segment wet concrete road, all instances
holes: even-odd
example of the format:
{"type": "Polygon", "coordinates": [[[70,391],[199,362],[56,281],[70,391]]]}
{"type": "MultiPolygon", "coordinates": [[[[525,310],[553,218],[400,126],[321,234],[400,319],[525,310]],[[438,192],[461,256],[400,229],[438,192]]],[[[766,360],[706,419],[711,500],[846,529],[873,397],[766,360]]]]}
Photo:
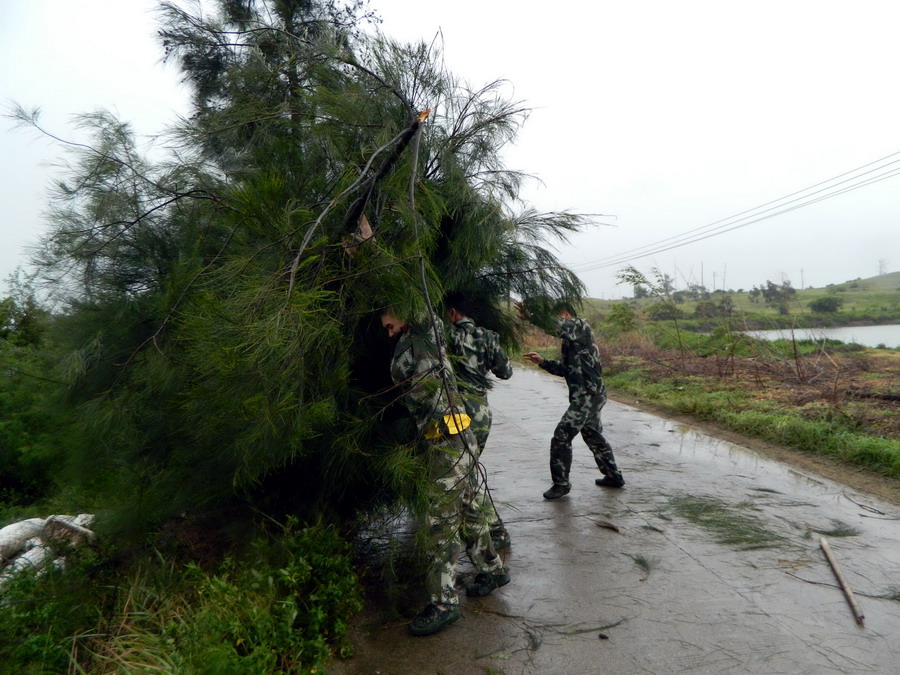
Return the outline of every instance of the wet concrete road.
{"type": "Polygon", "coordinates": [[[549,485],[548,448],[552,431],[566,405],[565,382],[534,369],[518,368],[511,381],[498,383],[491,395],[495,423],[483,460],[514,544],[506,555],[513,582],[484,599],[463,598],[463,619],[441,632],[425,638],[410,638],[404,621],[386,619],[375,609],[351,633],[357,656],[331,666],[329,673],[400,675],[667,673],[900,673],[900,601],[870,597],[900,592],[900,509],[830,481],[811,476],[685,426],[610,401],[603,413],[604,428],[628,484],[621,490],[597,488],[593,480],[600,475],[580,437],[575,442],[571,494],[551,503],[540,496],[549,485]],[[865,615],[865,626],[858,625],[819,547],[819,531],[825,535],[865,615]],[[722,541],[728,535],[753,535],[760,549],[722,541]]]}

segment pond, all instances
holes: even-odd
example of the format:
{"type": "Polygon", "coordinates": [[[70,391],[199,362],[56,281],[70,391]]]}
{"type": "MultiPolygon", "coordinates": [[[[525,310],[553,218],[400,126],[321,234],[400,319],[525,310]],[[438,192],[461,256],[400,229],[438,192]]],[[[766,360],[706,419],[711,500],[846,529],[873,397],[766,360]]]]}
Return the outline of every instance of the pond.
{"type": "Polygon", "coordinates": [[[843,327],[817,328],[785,329],[756,331],[747,331],[748,335],[766,340],[787,339],[793,338],[807,340],[817,340],[828,339],[839,340],[845,343],[854,343],[869,347],[885,346],[889,348],[900,348],[900,324],[888,325],[843,327]]]}

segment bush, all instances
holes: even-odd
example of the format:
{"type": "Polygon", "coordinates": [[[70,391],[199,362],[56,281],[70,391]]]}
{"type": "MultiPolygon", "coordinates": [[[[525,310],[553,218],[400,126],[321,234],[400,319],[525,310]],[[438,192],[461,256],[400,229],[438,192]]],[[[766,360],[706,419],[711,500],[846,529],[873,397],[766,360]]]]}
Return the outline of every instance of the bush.
{"type": "Polygon", "coordinates": [[[350,616],[361,608],[359,585],[350,561],[348,547],[332,526],[300,527],[292,521],[275,537],[257,542],[248,557],[227,559],[212,575],[193,563],[179,564],[159,555],[133,560],[126,566],[117,555],[84,549],[67,554],[66,569],[52,569],[44,576],[20,575],[5,589],[3,620],[0,624],[0,673],[118,672],[251,673],[324,672],[325,663],[333,651],[348,656],[350,648],[342,642],[350,616]]]}
{"type": "Polygon", "coordinates": [[[680,319],[684,316],[684,312],[672,303],[668,302],[657,302],[650,306],[647,311],[650,319],[656,321],[680,319]]]}
{"type": "Polygon", "coordinates": [[[41,376],[33,377],[30,373],[43,374],[41,357],[29,347],[19,347],[0,339],[0,366],[4,370],[0,385],[0,506],[25,506],[47,496],[54,486],[49,472],[58,451],[58,414],[53,397],[54,385],[41,376]]]}
{"type": "Polygon", "coordinates": [[[65,568],[51,567],[41,576],[26,571],[15,576],[2,590],[3,619],[0,623],[0,661],[3,673],[55,673],[74,672],[69,669],[74,636],[94,633],[102,621],[105,602],[119,591],[115,577],[99,555],[90,548],[68,554],[65,568]]]}
{"type": "Polygon", "coordinates": [[[820,313],[835,313],[839,311],[843,304],[843,299],[837,296],[826,296],[810,302],[809,301],[808,306],[813,312],[820,313]]]}
{"type": "Polygon", "coordinates": [[[698,318],[712,318],[718,316],[719,312],[719,307],[713,302],[708,300],[698,301],[694,310],[694,316],[698,318]]]}
{"type": "Polygon", "coordinates": [[[343,541],[331,527],[297,528],[291,523],[278,545],[274,558],[260,546],[257,560],[239,564],[229,560],[215,576],[207,576],[194,566],[190,571],[197,580],[197,604],[190,615],[172,635],[176,648],[188,670],[243,673],[301,672],[323,670],[333,645],[344,655],[349,655],[349,646],[339,644],[347,629],[350,616],[361,608],[359,587],[343,541]]]}
{"type": "Polygon", "coordinates": [[[632,331],[638,328],[638,324],[637,315],[635,310],[629,303],[621,302],[612,306],[603,327],[612,335],[616,335],[632,331]]]}

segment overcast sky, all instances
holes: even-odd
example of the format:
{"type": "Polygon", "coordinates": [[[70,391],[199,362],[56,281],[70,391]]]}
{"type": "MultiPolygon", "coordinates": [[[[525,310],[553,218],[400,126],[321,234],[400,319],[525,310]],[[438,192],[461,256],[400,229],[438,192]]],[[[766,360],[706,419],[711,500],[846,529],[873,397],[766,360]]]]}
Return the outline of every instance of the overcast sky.
{"type": "MultiPolygon", "coordinates": [[[[702,282],[709,288],[749,288],[769,280],[816,286],[900,270],[900,175],[857,188],[865,179],[882,178],[900,163],[900,88],[897,84],[900,44],[895,35],[900,11],[892,1],[765,0],[749,2],[647,0],[537,3],[503,0],[412,3],[407,0],[373,0],[385,33],[402,40],[431,39],[441,31],[447,65],[475,87],[495,79],[509,80],[509,94],[534,108],[515,145],[506,151],[509,165],[540,177],[522,193],[536,208],[599,214],[598,223],[558,253],[581,274],[592,296],[609,298],[631,293],[615,281],[615,272],[630,261],[645,272],[654,266],[675,277],[678,286],[702,282]],[[679,242],[689,232],[708,239],[644,257],[634,256],[679,242]],[[773,214],[848,187],[850,191],[780,215],[773,214]]],[[[54,132],[71,138],[71,114],[109,108],[145,135],[157,133],[188,105],[175,68],[161,65],[150,0],[2,0],[0,10],[0,88],[4,100],[43,108],[43,123],[54,132]]],[[[23,247],[38,237],[51,169],[44,165],[60,155],[54,146],[4,122],[0,124],[0,199],[4,205],[0,235],[0,271],[3,277],[24,259],[23,247]]]]}

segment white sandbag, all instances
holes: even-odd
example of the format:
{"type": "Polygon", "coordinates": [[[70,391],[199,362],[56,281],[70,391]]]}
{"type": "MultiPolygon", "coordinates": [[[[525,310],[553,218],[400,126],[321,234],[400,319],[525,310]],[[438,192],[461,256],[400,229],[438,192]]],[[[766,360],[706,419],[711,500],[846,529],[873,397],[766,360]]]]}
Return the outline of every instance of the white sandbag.
{"type": "Polygon", "coordinates": [[[47,546],[39,544],[16,557],[10,564],[9,569],[13,574],[25,570],[39,571],[48,565],[53,560],[53,553],[47,546]]]}
{"type": "Polygon", "coordinates": [[[47,542],[56,541],[54,542],[64,541],[76,545],[93,540],[95,533],[87,528],[75,523],[75,517],[54,515],[48,517],[44,524],[41,536],[47,542]]]}
{"type": "Polygon", "coordinates": [[[39,572],[49,565],[53,560],[53,553],[49,548],[41,544],[39,544],[28,550],[22,553],[13,559],[0,575],[0,591],[18,574],[25,570],[30,570],[39,572]]]}
{"type": "Polygon", "coordinates": [[[92,525],[95,519],[95,514],[79,514],[73,518],[73,524],[83,527],[88,528],[92,525]]]}
{"type": "Polygon", "coordinates": [[[85,513],[74,516],[70,515],[54,515],[49,518],[54,518],[86,528],[88,528],[92,525],[95,518],[94,514],[83,514],[85,513]]]}
{"type": "Polygon", "coordinates": [[[27,541],[41,535],[45,522],[42,518],[32,518],[8,525],[0,530],[0,564],[7,562],[16,556],[24,548],[27,541]]]}

